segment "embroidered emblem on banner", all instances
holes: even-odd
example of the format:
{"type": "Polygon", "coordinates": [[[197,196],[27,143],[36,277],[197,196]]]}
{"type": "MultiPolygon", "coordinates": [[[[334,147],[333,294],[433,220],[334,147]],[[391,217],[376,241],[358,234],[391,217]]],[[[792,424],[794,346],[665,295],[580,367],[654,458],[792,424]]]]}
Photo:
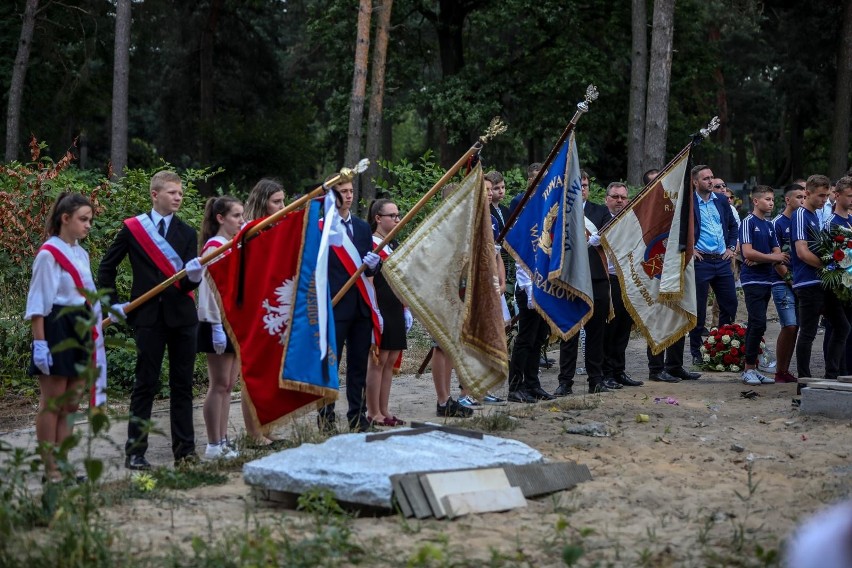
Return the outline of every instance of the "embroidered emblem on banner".
{"type": "Polygon", "coordinates": [[[270,335],[280,335],[280,344],[284,345],[286,341],[286,336],[285,331],[290,318],[291,310],[291,305],[294,289],[294,282],[292,278],[284,281],[281,286],[277,287],[275,290],[277,305],[272,305],[269,299],[265,299],[262,305],[267,313],[263,317],[264,327],[270,335]]]}
{"type": "Polygon", "coordinates": [[[660,279],[663,267],[663,262],[666,250],[669,233],[663,233],[652,240],[647,247],[645,253],[645,260],[641,262],[643,269],[649,278],[655,278],[660,279]]]}

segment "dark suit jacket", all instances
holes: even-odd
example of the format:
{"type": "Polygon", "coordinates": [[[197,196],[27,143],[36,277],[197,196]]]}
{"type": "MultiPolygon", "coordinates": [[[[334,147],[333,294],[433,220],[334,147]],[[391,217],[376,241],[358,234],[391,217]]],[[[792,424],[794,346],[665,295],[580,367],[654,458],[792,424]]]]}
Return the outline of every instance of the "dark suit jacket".
{"type": "MultiPolygon", "coordinates": [[[[98,287],[115,290],[118,266],[128,254],[132,272],[131,300],[136,299],[168,278],[159,270],[127,227],[123,225],[116,238],[102,259],[98,272],[98,287]]],[[[164,323],[169,327],[178,327],[192,325],[198,323],[196,306],[189,292],[198,287],[200,283],[195,283],[186,278],[179,280],[179,288],[173,285],[132,312],[128,313],[128,323],[135,326],[156,326],[161,310],[164,323]]],[[[198,256],[196,231],[174,215],[170,224],[165,238],[185,263],[198,256]]],[[[120,301],[115,293],[109,302],[115,303],[120,301]]]]}
{"type": "MultiPolygon", "coordinates": [[[[587,201],[584,208],[584,214],[599,230],[612,218],[607,207],[603,205],[593,203],[587,201]]],[[[608,281],[608,274],[606,268],[601,259],[600,247],[596,247],[588,246],[590,273],[593,280],[604,280],[608,281]]]]}
{"type": "Polygon", "coordinates": [[[504,227],[505,221],[507,221],[510,215],[509,210],[505,205],[499,204],[496,208],[492,203],[490,206],[490,211],[492,216],[496,222],[497,234],[499,235],[502,231],[504,227]],[[498,207],[500,212],[502,215],[502,221],[500,216],[496,211],[498,207]]]}
{"type": "MultiPolygon", "coordinates": [[[[370,308],[363,299],[356,285],[353,285],[341,299],[334,308],[334,318],[340,320],[351,319],[357,317],[370,317],[370,308]]],[[[372,251],[372,232],[368,223],[352,215],[353,243],[362,259],[368,252],[372,251]]],[[[335,253],[332,250],[329,256],[328,275],[331,294],[333,298],[349,279],[350,275],[335,253]]],[[[371,277],[375,273],[366,268],[364,274],[371,277]]]]}
{"type": "MultiPolygon", "coordinates": [[[[738,226],[727,198],[722,198],[718,197],[712,200],[719,212],[725,242],[727,247],[735,247],[738,239],[738,226]]],[[[701,227],[699,205],[699,199],[697,192],[693,191],[693,206],[695,243],[698,244],[701,227]]]]}

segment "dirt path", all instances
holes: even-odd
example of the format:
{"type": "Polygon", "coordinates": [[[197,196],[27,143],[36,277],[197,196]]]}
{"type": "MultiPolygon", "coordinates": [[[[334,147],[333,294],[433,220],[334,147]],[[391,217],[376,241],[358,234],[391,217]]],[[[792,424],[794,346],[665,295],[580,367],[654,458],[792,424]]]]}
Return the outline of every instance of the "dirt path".
{"type": "MultiPolygon", "coordinates": [[[[796,520],[828,503],[852,496],[852,423],[801,415],[791,405],[796,385],[758,386],[759,399],[741,399],[740,392],[747,389],[734,374],[711,373],[694,382],[652,383],[603,395],[586,395],[582,376],[574,396],[552,403],[507,406],[507,411],[516,418],[517,430],[494,433],[523,441],[553,460],[574,460],[588,465],[595,479],[564,493],[531,501],[526,509],[508,513],[473,516],[450,522],[430,520],[403,524],[397,516],[354,520],[355,539],[381,552],[390,565],[398,565],[428,543],[469,558],[490,558],[491,549],[517,556],[536,566],[560,564],[561,545],[570,542],[584,547],[583,566],[598,561],[611,565],[694,566],[730,564],[727,557],[757,561],[754,544],[773,550],[794,527],[796,520]],[[611,436],[594,438],[564,433],[566,425],[593,421],[605,423],[611,436]],[[679,404],[655,403],[656,397],[673,397],[679,404]],[[635,416],[648,413],[648,423],[636,423],[635,416]],[[569,524],[560,530],[560,518],[569,524]]],[[[221,534],[221,529],[245,527],[247,513],[261,521],[301,515],[254,502],[237,472],[228,484],[185,491],[169,502],[132,499],[106,512],[112,524],[128,536],[128,543],[143,553],[160,551],[163,544],[186,544],[193,535],[221,534]]],[[[394,381],[391,410],[406,420],[434,420],[434,391],[429,373],[420,378],[405,374],[394,381]]],[[[108,463],[108,479],[126,477],[121,450],[126,424],[115,422],[111,428],[112,444],[99,442],[94,452],[108,463]]],[[[636,378],[648,378],[644,341],[634,336],[628,350],[628,371],[636,378]]],[[[156,465],[171,464],[168,436],[153,436],[147,458],[156,465]]],[[[16,446],[34,448],[34,431],[27,428],[6,433],[2,438],[16,446]]],[[[315,431],[313,414],[276,433],[283,438],[315,431]]],[[[199,450],[203,449],[204,429],[200,406],[194,411],[199,450]]],[[[556,368],[542,372],[542,384],[548,391],[557,385],[556,368]]],[[[231,417],[235,434],[243,430],[238,404],[232,404],[231,417]]],[[[155,413],[157,427],[168,433],[168,412],[155,413]]],[[[777,323],[771,323],[767,336],[771,346],[777,333],[777,323]]],[[[505,410],[491,407],[482,413],[505,410]]]]}

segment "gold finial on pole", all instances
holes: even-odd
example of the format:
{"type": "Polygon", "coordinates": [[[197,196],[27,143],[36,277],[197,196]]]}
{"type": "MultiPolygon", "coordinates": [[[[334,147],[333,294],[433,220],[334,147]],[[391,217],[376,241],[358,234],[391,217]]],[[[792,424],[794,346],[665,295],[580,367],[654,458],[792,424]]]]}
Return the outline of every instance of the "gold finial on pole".
{"type": "Polygon", "coordinates": [[[720,120],[718,116],[714,116],[705,128],[700,129],[700,134],[703,138],[707,138],[710,134],[719,128],[720,124],[720,120]]]}
{"type": "Polygon", "coordinates": [[[497,136],[502,134],[507,130],[507,126],[500,117],[493,117],[484,134],[478,138],[481,144],[485,144],[497,136]]]}
{"type": "Polygon", "coordinates": [[[588,112],[590,103],[596,100],[599,94],[595,85],[591,84],[587,86],[584,100],[577,104],[577,110],[570,122],[575,125],[582,114],[588,112]]]}
{"type": "Polygon", "coordinates": [[[338,178],[335,183],[350,182],[357,175],[365,171],[369,166],[370,162],[368,158],[363,158],[352,168],[347,168],[345,167],[340,170],[338,178]]]}

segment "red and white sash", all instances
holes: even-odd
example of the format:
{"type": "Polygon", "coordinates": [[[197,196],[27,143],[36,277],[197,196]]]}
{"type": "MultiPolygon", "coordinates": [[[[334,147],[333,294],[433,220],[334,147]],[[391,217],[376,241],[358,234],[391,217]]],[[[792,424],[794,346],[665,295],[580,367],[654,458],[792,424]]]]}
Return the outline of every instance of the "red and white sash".
{"type": "MultiPolygon", "coordinates": [[[[98,376],[91,389],[90,406],[100,406],[106,402],[106,388],[107,384],[106,367],[106,358],[103,335],[101,324],[102,316],[100,301],[92,305],[86,302],[92,308],[95,324],[92,328],[92,337],[95,343],[95,351],[92,355],[92,359],[98,370],[98,376]]],[[[77,265],[71,260],[72,255],[67,243],[54,236],[41,246],[40,250],[47,250],[62,269],[69,273],[76,287],[80,290],[97,291],[90,270],[81,271],[77,265]]]]}
{"type": "Polygon", "coordinates": [[[381,244],[384,239],[374,234],[372,237],[373,243],[373,247],[374,251],[379,255],[383,262],[386,261],[390,254],[393,252],[389,245],[385,245],[385,246],[382,250],[378,250],[376,247],[381,244]]]}
{"type": "MultiPolygon", "coordinates": [[[[208,240],[204,245],[201,252],[201,256],[204,256],[208,251],[217,249],[223,246],[229,242],[219,235],[215,235],[208,240]]],[[[217,260],[230,253],[232,249],[228,247],[228,249],[211,261],[211,263],[217,260]]]]}
{"type": "MultiPolygon", "coordinates": [[[[370,307],[373,326],[373,343],[377,346],[381,346],[381,335],[382,321],[376,299],[374,285],[362,271],[356,283],[356,285],[364,301],[370,307]]],[[[362,263],[362,260],[354,244],[349,237],[345,235],[341,246],[332,246],[331,248],[337,256],[350,276],[354,274],[362,263]]]]}
{"type": "MultiPolygon", "coordinates": [[[[141,214],[135,217],[127,219],[124,222],[134,237],[158,269],[168,278],[184,268],[184,262],[168,241],[159,233],[148,214],[141,214]]],[[[177,281],[173,284],[180,289],[180,285],[177,281]]],[[[194,295],[189,291],[190,296],[194,295]]]]}

